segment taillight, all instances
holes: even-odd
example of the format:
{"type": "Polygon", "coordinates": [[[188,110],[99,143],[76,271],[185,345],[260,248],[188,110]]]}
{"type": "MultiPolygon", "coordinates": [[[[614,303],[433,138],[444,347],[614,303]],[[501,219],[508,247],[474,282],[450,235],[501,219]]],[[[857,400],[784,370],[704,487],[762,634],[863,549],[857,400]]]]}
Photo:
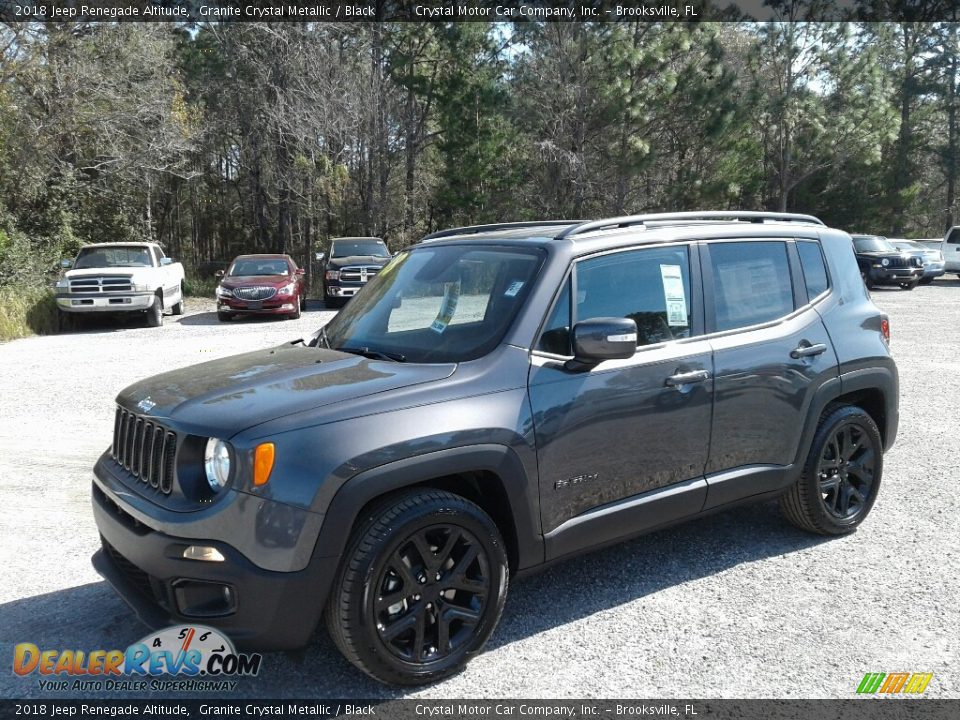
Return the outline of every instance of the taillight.
{"type": "Polygon", "coordinates": [[[888,318],[884,317],[881,320],[880,326],[881,334],[885,342],[889,345],[890,337],[890,326],[888,318]]]}

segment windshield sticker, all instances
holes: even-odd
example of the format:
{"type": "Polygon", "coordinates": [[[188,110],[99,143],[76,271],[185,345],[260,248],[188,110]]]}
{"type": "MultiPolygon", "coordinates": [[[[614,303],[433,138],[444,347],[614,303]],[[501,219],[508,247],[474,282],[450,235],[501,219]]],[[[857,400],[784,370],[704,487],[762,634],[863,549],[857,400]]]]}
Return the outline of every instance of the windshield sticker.
{"type": "Polygon", "coordinates": [[[687,327],[687,316],[685,292],[680,265],[666,265],[660,264],[667,315],[667,324],[672,327],[676,326],[687,327]]]}
{"type": "Polygon", "coordinates": [[[505,297],[515,297],[521,290],[525,283],[522,281],[513,281],[507,289],[504,294],[505,297]]]}
{"type": "Polygon", "coordinates": [[[441,335],[450,323],[456,311],[460,294],[460,281],[455,282],[449,282],[444,284],[444,294],[440,309],[436,318],[430,327],[431,330],[441,335]]]}

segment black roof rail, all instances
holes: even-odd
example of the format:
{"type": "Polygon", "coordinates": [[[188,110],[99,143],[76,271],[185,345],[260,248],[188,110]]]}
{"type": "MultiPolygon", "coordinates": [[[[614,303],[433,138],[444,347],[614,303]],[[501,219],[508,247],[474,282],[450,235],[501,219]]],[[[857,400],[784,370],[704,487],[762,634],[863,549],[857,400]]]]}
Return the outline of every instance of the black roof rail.
{"type": "Polygon", "coordinates": [[[752,211],[713,211],[699,212],[688,212],[659,213],[625,216],[587,222],[568,228],[557,235],[556,240],[606,228],[622,228],[654,222],[668,223],[675,220],[678,224],[690,221],[707,220],[745,221],[753,223],[761,223],[767,220],[790,222],[798,222],[825,225],[821,220],[811,215],[791,213],[752,211]]]}
{"type": "Polygon", "coordinates": [[[575,226],[583,224],[583,220],[544,220],[542,221],[528,221],[467,226],[437,231],[422,238],[420,242],[464,234],[473,234],[503,230],[528,228],[544,226],[575,226]]]}

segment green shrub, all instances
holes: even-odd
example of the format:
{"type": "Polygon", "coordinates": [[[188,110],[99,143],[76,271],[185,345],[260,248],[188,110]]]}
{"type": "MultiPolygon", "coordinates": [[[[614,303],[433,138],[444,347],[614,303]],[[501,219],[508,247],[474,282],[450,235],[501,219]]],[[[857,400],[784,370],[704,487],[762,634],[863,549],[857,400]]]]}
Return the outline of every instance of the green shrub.
{"type": "Polygon", "coordinates": [[[184,294],[191,297],[200,297],[210,299],[215,298],[215,290],[219,281],[217,278],[200,278],[194,275],[187,275],[184,281],[184,294]]]}
{"type": "Polygon", "coordinates": [[[9,286],[0,289],[0,340],[4,341],[36,334],[54,334],[58,332],[58,312],[53,292],[49,289],[9,286]]]}

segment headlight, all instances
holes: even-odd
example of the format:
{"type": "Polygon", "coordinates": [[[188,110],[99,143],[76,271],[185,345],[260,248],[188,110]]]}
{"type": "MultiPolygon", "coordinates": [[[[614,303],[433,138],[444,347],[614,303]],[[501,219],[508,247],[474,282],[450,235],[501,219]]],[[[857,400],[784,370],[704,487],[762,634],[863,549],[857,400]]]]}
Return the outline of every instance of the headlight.
{"type": "Polygon", "coordinates": [[[132,284],[132,288],[134,292],[149,292],[150,290],[149,286],[145,284],[132,284]]]}
{"type": "Polygon", "coordinates": [[[57,289],[69,289],[69,280],[65,279],[61,279],[56,282],[55,287],[57,289]]]}
{"type": "Polygon", "coordinates": [[[231,289],[225,288],[222,286],[218,285],[216,289],[216,296],[225,298],[228,297],[233,297],[233,293],[231,289]]]}
{"type": "Polygon", "coordinates": [[[883,258],[881,262],[884,267],[888,266],[890,261],[886,258],[883,258]]]}
{"type": "Polygon", "coordinates": [[[324,277],[328,280],[335,280],[333,281],[339,280],[340,276],[340,270],[327,270],[324,277]]]}
{"type": "Polygon", "coordinates": [[[277,294],[284,295],[289,295],[295,292],[296,283],[292,282],[280,288],[277,294]]]}
{"type": "Polygon", "coordinates": [[[229,478],[230,462],[229,448],[225,442],[216,438],[210,438],[206,444],[204,456],[204,467],[207,481],[211,489],[215,493],[219,492],[226,484],[229,478]]]}

